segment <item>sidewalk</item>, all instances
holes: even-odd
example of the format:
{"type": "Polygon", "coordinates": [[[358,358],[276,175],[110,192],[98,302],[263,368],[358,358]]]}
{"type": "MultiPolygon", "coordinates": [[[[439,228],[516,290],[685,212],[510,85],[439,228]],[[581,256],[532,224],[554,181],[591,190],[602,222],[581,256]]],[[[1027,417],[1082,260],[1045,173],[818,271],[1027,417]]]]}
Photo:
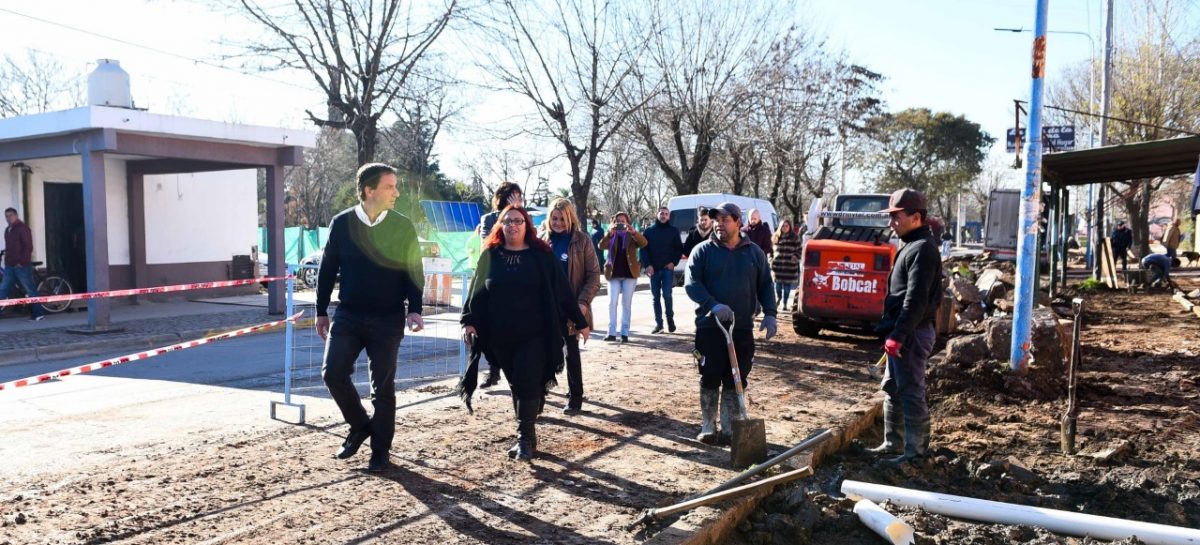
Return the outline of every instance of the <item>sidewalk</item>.
{"type": "Polygon", "coordinates": [[[140,349],[168,345],[184,340],[195,339],[233,328],[278,320],[283,316],[267,314],[265,295],[225,298],[205,301],[148,302],[137,305],[119,305],[112,308],[111,323],[125,329],[119,332],[90,335],[67,332],[87,326],[88,318],[86,310],[47,315],[45,319],[35,322],[27,320],[27,315],[19,314],[0,317],[0,365],[52,359],[95,353],[115,356],[140,349]]]}

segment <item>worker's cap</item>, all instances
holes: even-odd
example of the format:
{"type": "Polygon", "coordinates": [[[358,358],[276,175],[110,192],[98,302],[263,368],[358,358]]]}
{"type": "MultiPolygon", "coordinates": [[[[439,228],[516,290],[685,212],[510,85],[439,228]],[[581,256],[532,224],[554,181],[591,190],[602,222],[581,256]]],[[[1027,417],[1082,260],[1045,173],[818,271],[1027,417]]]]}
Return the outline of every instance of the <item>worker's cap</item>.
{"type": "Polygon", "coordinates": [[[708,215],[710,218],[717,219],[722,213],[730,216],[737,220],[741,220],[742,214],[740,208],[735,204],[731,202],[723,202],[717,206],[708,210],[708,215]]]}
{"type": "Polygon", "coordinates": [[[927,210],[928,208],[926,197],[916,189],[906,188],[895,191],[889,198],[888,208],[879,211],[885,213],[890,213],[905,210],[927,210]]]}
{"type": "Polygon", "coordinates": [[[1118,226],[1124,226],[1126,223],[1126,221],[1124,220],[1119,220],[1117,223],[1118,226]]]}

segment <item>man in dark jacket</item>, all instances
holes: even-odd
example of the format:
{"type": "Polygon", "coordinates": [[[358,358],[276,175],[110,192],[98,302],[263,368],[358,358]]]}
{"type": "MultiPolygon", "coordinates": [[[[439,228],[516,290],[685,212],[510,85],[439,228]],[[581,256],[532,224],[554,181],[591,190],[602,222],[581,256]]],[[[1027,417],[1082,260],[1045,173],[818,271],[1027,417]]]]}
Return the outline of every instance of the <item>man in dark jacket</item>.
{"type": "MultiPolygon", "coordinates": [[[[37,296],[37,291],[33,273],[32,258],[32,236],[30,228],[19,219],[17,212],[14,208],[7,208],[4,213],[7,224],[5,231],[4,279],[0,286],[0,299],[8,298],[9,293],[14,283],[19,282],[28,297],[37,296]]],[[[44,318],[44,310],[40,304],[32,304],[30,320],[37,321],[44,318]]]]}
{"type": "Polygon", "coordinates": [[[741,235],[741,211],[735,204],[726,202],[708,211],[715,221],[716,236],[696,246],[688,258],[685,285],[686,294],[697,304],[695,348],[700,355],[700,400],[702,424],[697,440],[709,444],[719,443],[727,444],[732,430],[732,420],[742,417],[731,372],[731,364],[725,338],[716,321],[733,322],[732,339],[743,386],[747,385],[754,355],[753,316],[757,304],[761,306],[764,316],[758,329],[766,332],[766,340],[771,338],[777,333],[776,306],[770,269],[764,251],[741,235]],[[718,398],[720,403],[721,432],[716,429],[718,398]]]}
{"type": "Polygon", "coordinates": [[[1126,271],[1128,262],[1128,252],[1131,247],[1133,242],[1131,229],[1129,228],[1124,220],[1120,220],[1111,235],[1111,244],[1113,253],[1114,261],[1120,260],[1122,265],[1122,271],[1126,271]]]}
{"type": "Polygon", "coordinates": [[[708,208],[703,206],[697,207],[697,223],[689,232],[687,238],[684,242],[683,247],[683,256],[689,256],[694,248],[698,245],[711,237],[713,232],[712,220],[708,215],[708,208]]]}
{"type": "Polygon", "coordinates": [[[398,195],[396,171],[390,166],[374,163],[362,166],[357,174],[360,204],[333,217],[318,275],[316,303],[316,329],[319,336],[327,341],[322,368],[324,382],[350,428],[347,438],[335,456],[340,459],[352,457],[367,438],[371,439],[372,452],[367,470],[380,473],[390,465],[389,452],[394,435],[396,398],[394,383],[398,352],[406,326],[415,333],[424,327],[421,314],[424,278],[418,239],[412,221],[391,209],[398,195]],[[368,417],[352,378],[358,356],[365,349],[368,356],[370,388],[374,414],[368,417]],[[331,323],[327,312],[334,285],[340,276],[339,303],[331,323]]]}
{"type": "Polygon", "coordinates": [[[934,322],[941,295],[941,262],[937,242],[927,224],[927,202],[924,195],[914,189],[902,189],[893,193],[885,210],[890,216],[890,226],[904,243],[897,255],[889,278],[883,316],[877,330],[885,335],[884,351],[887,356],[887,366],[881,386],[887,395],[884,403],[884,442],[870,451],[900,455],[887,461],[898,464],[922,457],[927,453],[930,432],[930,420],[926,398],[925,369],[936,338],[934,322]],[[902,421],[904,429],[903,449],[901,453],[899,428],[902,421]]]}
{"type": "Polygon", "coordinates": [[[648,244],[640,250],[640,261],[650,280],[654,314],[656,325],[651,333],[660,333],[663,329],[663,308],[665,304],[665,313],[669,332],[676,332],[676,326],[674,319],[673,300],[674,270],[683,254],[683,244],[681,232],[669,223],[670,211],[667,207],[660,207],[655,224],[645,230],[643,234],[648,244]]]}

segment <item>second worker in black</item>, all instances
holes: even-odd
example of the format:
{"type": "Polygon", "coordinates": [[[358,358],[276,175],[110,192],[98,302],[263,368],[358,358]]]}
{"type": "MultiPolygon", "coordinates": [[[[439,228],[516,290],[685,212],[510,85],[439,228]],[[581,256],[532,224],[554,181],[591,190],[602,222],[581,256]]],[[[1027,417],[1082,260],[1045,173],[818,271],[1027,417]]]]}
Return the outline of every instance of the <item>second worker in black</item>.
{"type": "Polygon", "coordinates": [[[473,349],[482,351],[490,361],[498,364],[510,385],[514,410],[517,418],[517,443],[508,452],[508,457],[529,461],[537,452],[536,419],[542,408],[547,391],[556,384],[555,374],[563,368],[563,351],[568,319],[574,323],[582,345],[586,343],[590,333],[588,323],[570,289],[567,278],[548,245],[535,235],[531,219],[522,207],[508,206],[500,215],[500,220],[485,241],[461,316],[463,338],[473,349]]]}

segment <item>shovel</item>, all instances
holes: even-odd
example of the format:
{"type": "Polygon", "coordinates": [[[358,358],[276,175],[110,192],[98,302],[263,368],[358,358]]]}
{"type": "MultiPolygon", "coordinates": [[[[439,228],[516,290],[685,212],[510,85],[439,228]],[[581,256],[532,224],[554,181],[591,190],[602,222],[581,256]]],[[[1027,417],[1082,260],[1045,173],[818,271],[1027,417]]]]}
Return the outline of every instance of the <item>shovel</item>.
{"type": "Polygon", "coordinates": [[[731,462],[734,468],[742,468],[765,461],[767,457],[767,447],[765,433],[765,423],[763,419],[750,419],[748,414],[736,352],[731,333],[735,323],[731,321],[728,330],[720,320],[713,316],[718,326],[726,337],[728,354],[731,365],[733,381],[738,400],[740,417],[732,419],[731,442],[731,462]]]}

